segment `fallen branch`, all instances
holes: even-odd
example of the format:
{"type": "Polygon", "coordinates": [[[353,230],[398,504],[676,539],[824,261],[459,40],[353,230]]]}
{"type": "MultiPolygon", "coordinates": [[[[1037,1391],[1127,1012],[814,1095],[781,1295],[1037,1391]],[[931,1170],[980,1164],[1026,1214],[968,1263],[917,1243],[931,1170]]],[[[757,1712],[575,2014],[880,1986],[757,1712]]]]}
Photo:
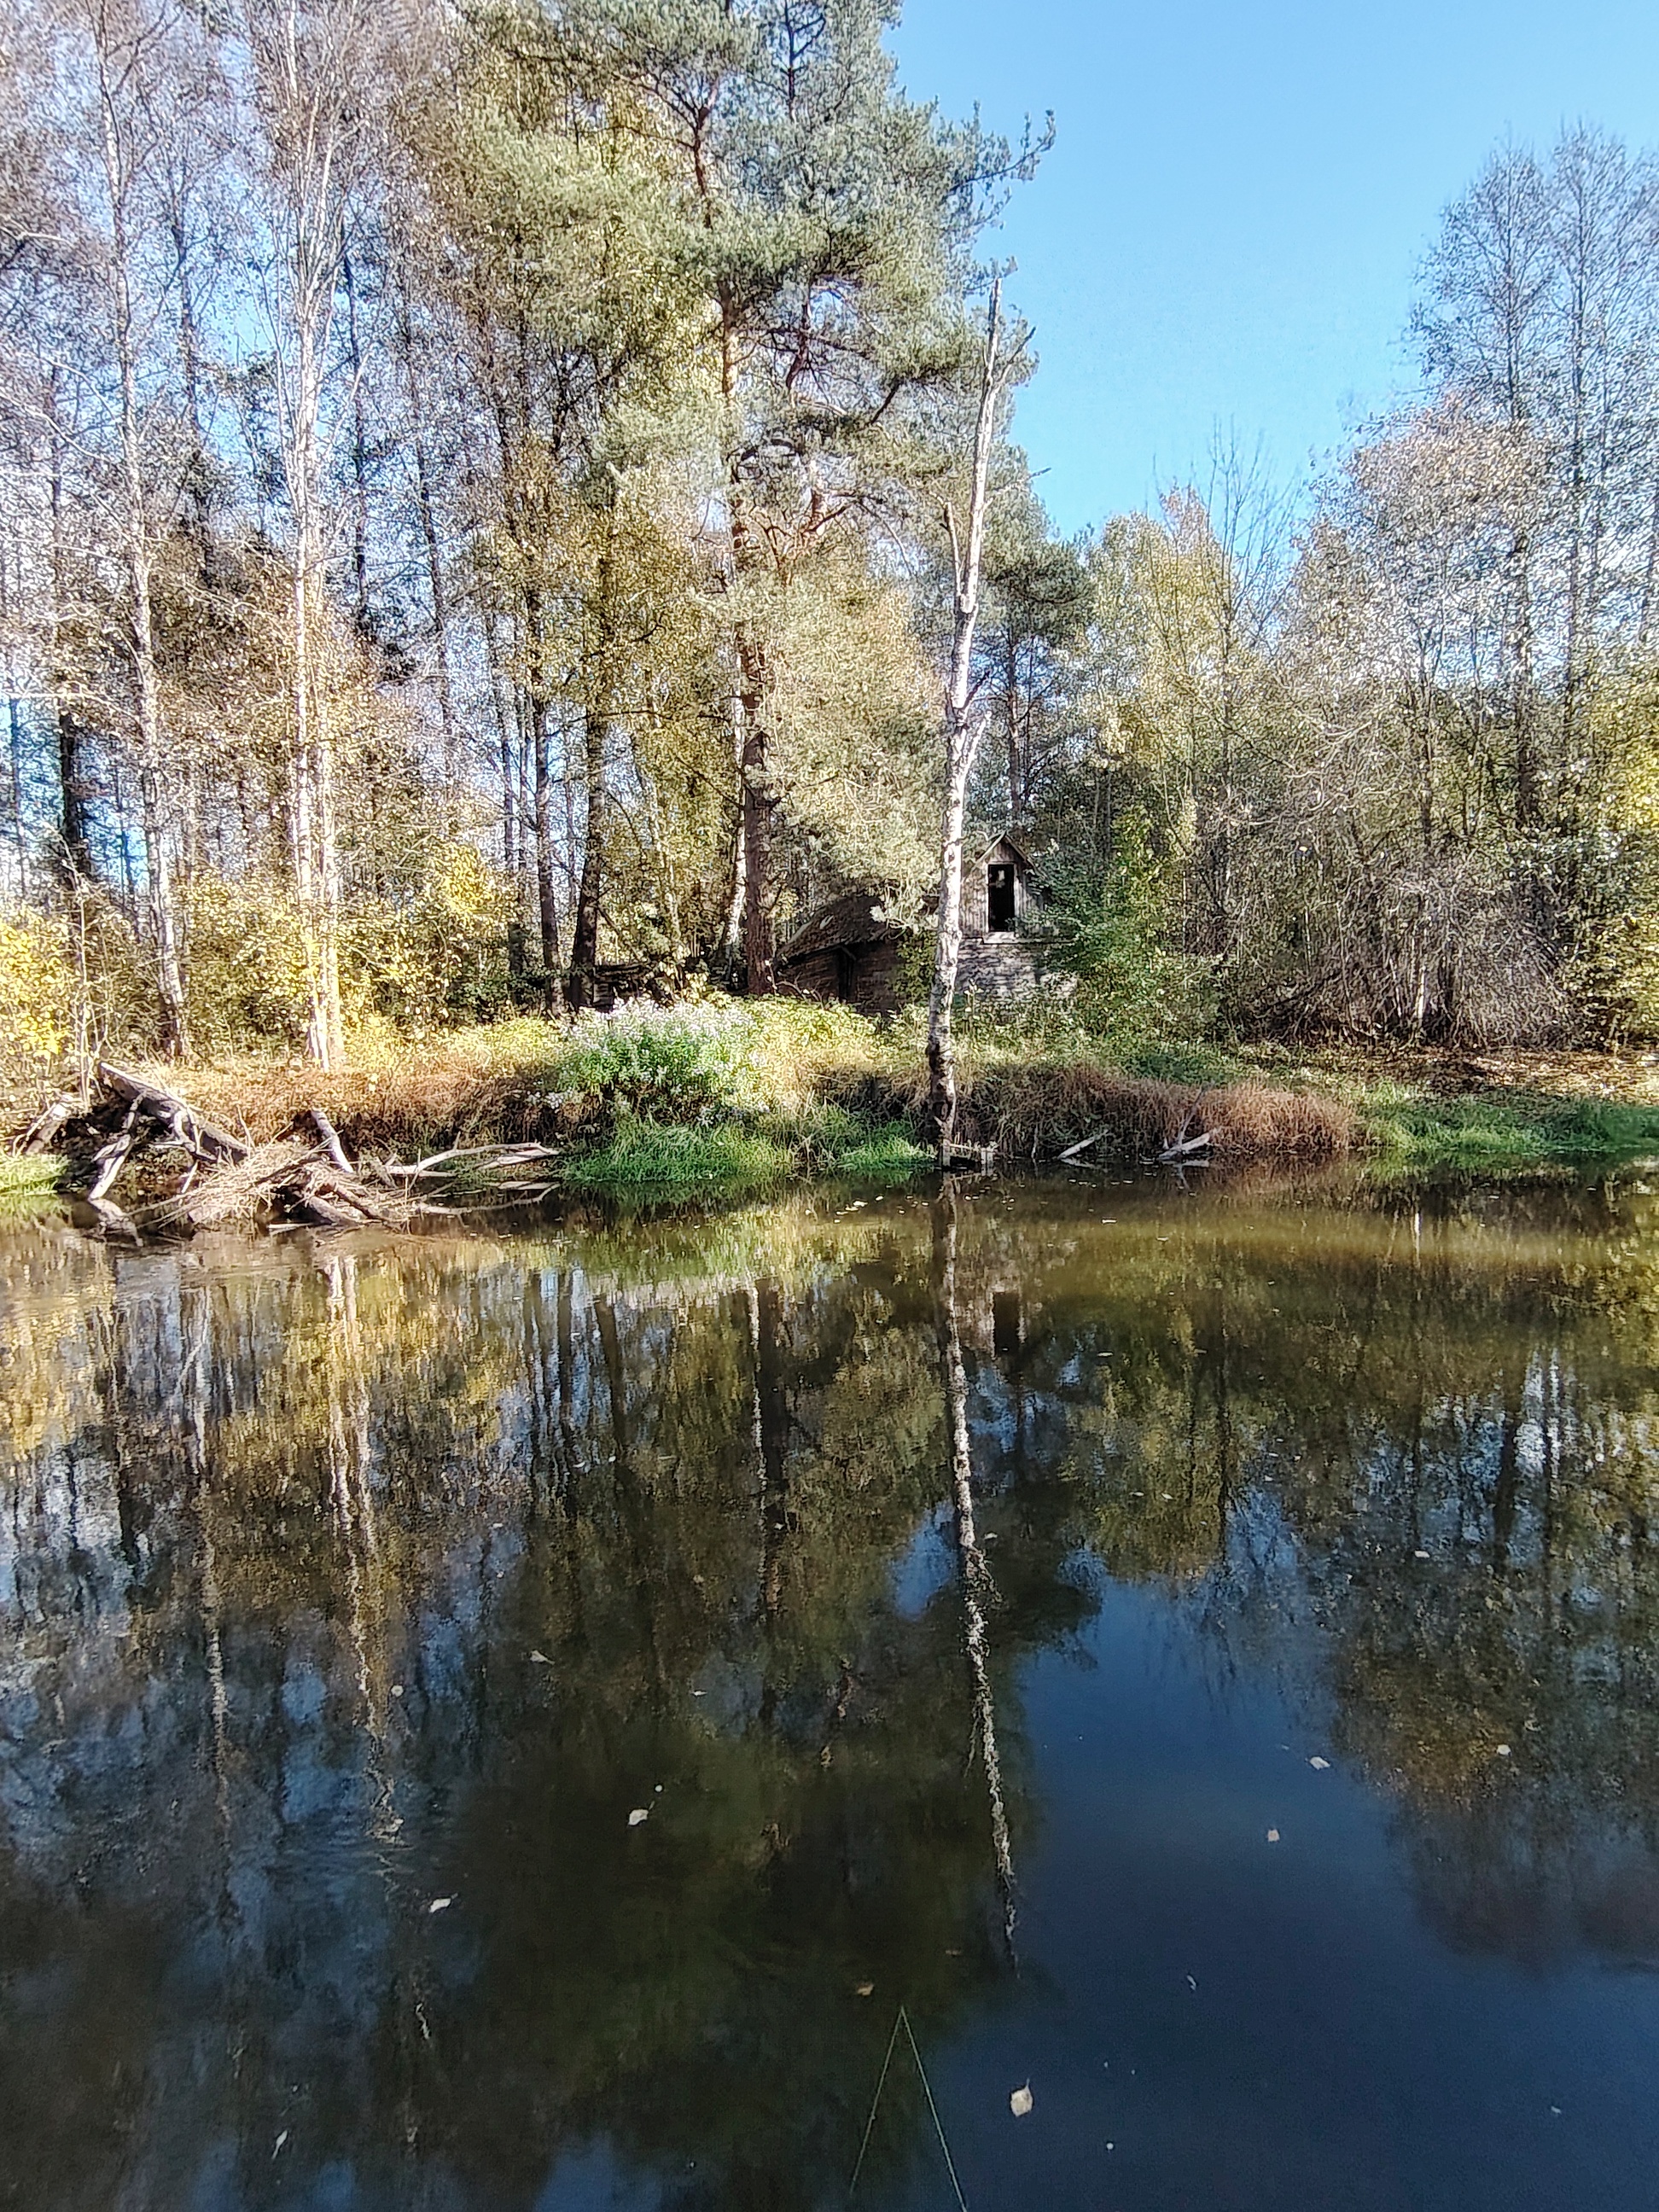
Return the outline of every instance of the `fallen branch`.
{"type": "Polygon", "coordinates": [[[1064,1163],[1073,1159],[1101,1141],[1109,1133],[1101,1130],[1060,1152],[1057,1158],[1064,1163]]]}
{"type": "Polygon", "coordinates": [[[309,1109],[310,1118],[323,1141],[324,1146],[331,1162],[342,1174],[350,1177],[356,1172],[343,1149],[337,1133],[329,1117],[320,1107],[313,1105],[309,1109]]]}
{"type": "Polygon", "coordinates": [[[100,1060],[97,1066],[98,1081],[103,1089],[135,1107],[176,1144],[209,1162],[246,1158],[249,1148],[228,1132],[204,1120],[184,1098],[142,1077],[100,1060]]]}
{"type": "Polygon", "coordinates": [[[131,1104],[121,1128],[94,1156],[98,1172],[87,1194],[88,1202],[96,1208],[104,1199],[129,1158],[137,1139],[137,1103],[131,1104]]]}
{"type": "Polygon", "coordinates": [[[48,1152],[60,1130],[83,1111],[82,1102],[73,1094],[61,1097],[49,1104],[26,1133],[18,1147],[19,1152],[25,1156],[43,1154],[48,1152]]]}
{"type": "Polygon", "coordinates": [[[1158,1161],[1159,1164],[1172,1164],[1190,1161],[1209,1152],[1213,1145],[1215,1134],[1214,1131],[1206,1131],[1189,1139],[1179,1139],[1159,1152],[1158,1161]]]}
{"type": "Polygon", "coordinates": [[[514,1145],[489,1145],[453,1148],[430,1156],[415,1164],[385,1163],[384,1173],[389,1177],[410,1180],[434,1175],[441,1168],[457,1169],[459,1163],[470,1163],[473,1172],[488,1173],[558,1158],[556,1148],[533,1143],[514,1145]]]}

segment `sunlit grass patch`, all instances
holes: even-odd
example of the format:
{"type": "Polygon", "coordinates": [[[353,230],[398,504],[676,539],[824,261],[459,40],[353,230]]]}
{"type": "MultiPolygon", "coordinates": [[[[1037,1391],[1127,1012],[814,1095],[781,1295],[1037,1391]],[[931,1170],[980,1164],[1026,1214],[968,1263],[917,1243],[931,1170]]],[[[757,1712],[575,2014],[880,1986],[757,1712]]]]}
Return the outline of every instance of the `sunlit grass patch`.
{"type": "Polygon", "coordinates": [[[563,1179],[575,1189],[616,1194],[686,1196],[705,1190],[732,1192],[769,1188],[786,1180],[792,1170],[791,1154],[772,1140],[728,1123],[709,1127],[672,1126],[623,1120],[605,1144],[570,1161],[563,1179]]]}
{"type": "Polygon", "coordinates": [[[66,1164],[62,1158],[52,1155],[22,1155],[0,1152],[0,1208],[25,1206],[49,1196],[58,1187],[66,1164]]]}
{"type": "Polygon", "coordinates": [[[849,1178],[887,1182],[903,1182],[932,1167],[933,1155],[917,1142],[906,1125],[897,1121],[883,1125],[835,1155],[834,1172],[849,1178]]]}
{"type": "Polygon", "coordinates": [[[1659,1153],[1659,1108],[1582,1098],[1561,1098],[1519,1091],[1484,1092],[1460,1097],[1413,1096],[1389,1085],[1361,1102],[1361,1115],[1380,1167],[1460,1172],[1489,1177],[1555,1169],[1586,1169],[1659,1153]]]}

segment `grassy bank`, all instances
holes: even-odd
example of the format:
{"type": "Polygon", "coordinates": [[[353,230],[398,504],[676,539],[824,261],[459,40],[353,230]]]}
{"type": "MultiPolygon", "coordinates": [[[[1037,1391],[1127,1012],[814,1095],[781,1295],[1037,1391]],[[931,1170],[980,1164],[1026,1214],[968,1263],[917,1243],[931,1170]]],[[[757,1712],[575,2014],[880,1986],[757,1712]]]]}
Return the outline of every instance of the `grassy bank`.
{"type": "MultiPolygon", "coordinates": [[[[562,1024],[528,1020],[359,1047],[349,1070],[325,1076],[297,1060],[246,1056],[151,1073],[181,1090],[209,1117],[260,1144],[277,1139],[320,1107],[353,1157],[407,1164],[454,1147],[533,1143],[554,1149],[550,1176],[574,1190],[673,1200],[706,1192],[769,1192],[801,1176],[900,1181],[927,1167],[920,1017],[876,1025],[842,1006],[711,1000],[562,1024]]],[[[1018,1019],[987,1018],[965,1024],[959,1052],[959,1133],[1011,1164],[1051,1160],[1088,1139],[1090,1164],[1141,1164],[1178,1139],[1209,1131],[1218,1164],[1319,1163],[1358,1152],[1384,1175],[1501,1177],[1603,1166],[1659,1153],[1659,1066],[1586,1054],[1480,1064],[1454,1054],[1334,1053],[1305,1061],[1273,1048],[1233,1054],[1204,1045],[1111,1062],[1079,1039],[1026,1033],[1018,1019]]],[[[62,1163],[4,1159],[0,1198],[51,1187],[62,1163]]]]}
{"type": "Polygon", "coordinates": [[[1395,1092],[1393,1086],[1378,1086],[1359,1108],[1373,1164],[1382,1173],[1455,1174],[1485,1180],[1500,1180],[1555,1170],[1583,1172],[1659,1156],[1659,1106],[1513,1090],[1478,1092],[1461,1097],[1395,1092]]]}
{"type": "MultiPolygon", "coordinates": [[[[527,1020],[359,1048],[349,1070],[325,1076],[297,1061],[246,1056],[149,1074],[181,1091],[204,1115],[258,1145],[276,1140],[320,1108],[353,1157],[406,1164],[456,1147],[532,1143],[554,1148],[553,1177],[576,1189],[679,1197],[702,1189],[762,1190],[804,1175],[895,1181],[926,1168],[921,1018],[877,1025],[840,1006],[713,1000],[561,1024],[527,1020]]],[[[1328,1158],[1349,1149],[1358,1126],[1348,1106],[1312,1086],[1273,1085],[1214,1060],[1133,1071],[1107,1062],[1073,1039],[1062,1050],[1003,1021],[967,1024],[959,1058],[959,1134],[1012,1162],[1047,1159],[1089,1138],[1091,1160],[1144,1161],[1181,1136],[1211,1131],[1218,1158],[1235,1160],[1328,1158]]]]}

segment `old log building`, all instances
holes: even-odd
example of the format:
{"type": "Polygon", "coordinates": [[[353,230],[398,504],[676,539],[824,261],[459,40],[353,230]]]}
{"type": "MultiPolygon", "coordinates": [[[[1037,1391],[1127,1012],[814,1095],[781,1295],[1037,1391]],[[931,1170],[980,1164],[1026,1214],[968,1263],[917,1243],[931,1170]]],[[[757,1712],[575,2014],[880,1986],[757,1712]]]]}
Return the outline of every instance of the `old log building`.
{"type": "MultiPolygon", "coordinates": [[[[776,965],[780,988],[792,996],[845,1002],[871,1015],[894,1011],[903,996],[905,947],[931,937],[935,901],[907,911],[896,908],[878,890],[849,891],[818,910],[781,950],[776,965]]],[[[989,999],[1010,999],[1026,994],[1036,986],[1036,969],[1025,928],[1031,896],[1030,856],[1011,836],[1004,834],[963,866],[962,949],[958,973],[959,989],[989,999]]]]}

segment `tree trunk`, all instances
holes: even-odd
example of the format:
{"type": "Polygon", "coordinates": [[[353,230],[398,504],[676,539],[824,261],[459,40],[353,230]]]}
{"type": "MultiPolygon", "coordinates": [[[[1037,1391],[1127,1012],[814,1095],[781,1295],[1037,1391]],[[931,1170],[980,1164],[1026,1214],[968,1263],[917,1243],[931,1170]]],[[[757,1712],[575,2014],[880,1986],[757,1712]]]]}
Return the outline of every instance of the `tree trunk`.
{"type": "Polygon", "coordinates": [[[606,856],[608,823],[607,754],[611,729],[616,506],[613,483],[604,515],[604,533],[591,611],[593,627],[584,656],[583,775],[586,791],[586,832],[574,927],[569,998],[573,1008],[592,1003],[606,856]]]}
{"type": "MultiPolygon", "coordinates": [[[[744,960],[748,995],[759,998],[775,993],[775,945],[770,889],[772,815],[775,801],[770,781],[769,732],[767,725],[767,673],[765,646],[750,617],[740,618],[735,636],[742,738],[739,757],[744,960]]],[[[739,583],[757,571],[761,557],[749,519],[745,489],[735,477],[731,488],[733,564],[739,583]]]]}
{"type": "Polygon", "coordinates": [[[573,1009],[592,1003],[607,825],[605,756],[610,720],[601,701],[590,701],[584,715],[584,764],[586,794],[586,832],[574,927],[568,999],[573,1009]]]}
{"type": "Polygon", "coordinates": [[[97,45],[101,137],[112,228],[108,270],[112,331],[118,380],[130,643],[135,691],[141,834],[144,848],[146,896],[164,1050],[170,1058],[188,1053],[188,1032],[173,906],[168,847],[161,794],[162,739],[154,631],[153,565],[143,471],[144,427],[140,414],[137,332],[132,291],[133,246],[130,228],[131,179],[114,78],[130,76],[136,55],[123,68],[105,46],[100,18],[97,45]]]}
{"type": "Polygon", "coordinates": [[[744,673],[743,701],[742,799],[744,933],[747,993],[753,998],[773,994],[776,989],[775,941],[769,890],[773,797],[769,782],[769,736],[764,721],[764,663],[759,643],[751,638],[739,646],[744,673]]]}
{"type": "Polygon", "coordinates": [[[744,732],[743,703],[739,690],[733,689],[730,703],[732,744],[732,759],[738,798],[732,838],[729,895],[726,901],[720,955],[722,968],[728,976],[734,974],[738,962],[744,907],[744,828],[742,799],[744,732]]]}
{"type": "Polygon", "coordinates": [[[559,996],[560,951],[553,815],[554,786],[550,726],[551,705],[546,678],[546,643],[544,616],[538,592],[532,586],[525,591],[525,615],[529,678],[527,692],[532,761],[535,897],[544,987],[550,1000],[559,996]]]}
{"type": "Polygon", "coordinates": [[[1001,358],[1000,282],[993,286],[975,425],[966,540],[950,519],[955,576],[953,630],[945,711],[945,786],[942,812],[938,922],[927,1043],[929,1117],[943,1156],[952,1137],[957,1108],[952,1016],[961,944],[962,853],[967,791],[981,726],[973,717],[971,667],[983,549],[984,520],[998,404],[1011,365],[1001,358]]]}

